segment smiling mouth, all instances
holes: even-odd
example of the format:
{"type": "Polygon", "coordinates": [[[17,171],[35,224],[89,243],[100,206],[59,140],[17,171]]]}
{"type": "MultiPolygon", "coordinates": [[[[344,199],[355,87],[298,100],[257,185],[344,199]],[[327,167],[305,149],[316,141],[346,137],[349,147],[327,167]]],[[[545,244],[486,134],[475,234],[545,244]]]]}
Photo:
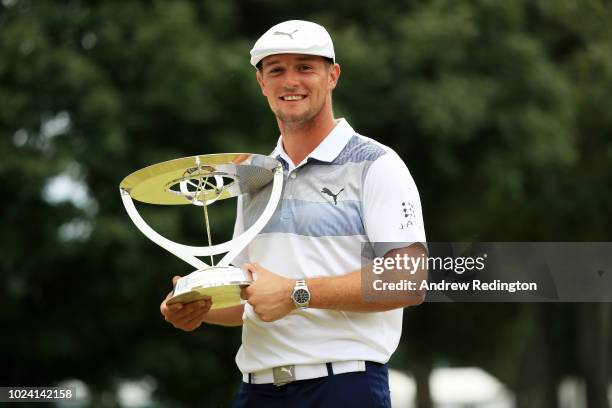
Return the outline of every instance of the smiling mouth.
{"type": "Polygon", "coordinates": [[[281,96],[280,99],[284,101],[297,101],[305,99],[307,97],[304,95],[288,95],[284,96],[281,96]]]}

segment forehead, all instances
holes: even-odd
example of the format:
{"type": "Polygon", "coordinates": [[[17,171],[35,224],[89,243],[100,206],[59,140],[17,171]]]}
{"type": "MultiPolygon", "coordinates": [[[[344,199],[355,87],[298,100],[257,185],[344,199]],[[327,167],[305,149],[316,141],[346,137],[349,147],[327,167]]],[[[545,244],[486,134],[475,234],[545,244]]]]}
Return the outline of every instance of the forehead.
{"type": "Polygon", "coordinates": [[[276,54],[265,57],[262,61],[262,67],[273,65],[282,64],[289,64],[303,62],[311,62],[309,63],[323,62],[325,61],[324,57],[314,55],[298,54],[276,54]]]}

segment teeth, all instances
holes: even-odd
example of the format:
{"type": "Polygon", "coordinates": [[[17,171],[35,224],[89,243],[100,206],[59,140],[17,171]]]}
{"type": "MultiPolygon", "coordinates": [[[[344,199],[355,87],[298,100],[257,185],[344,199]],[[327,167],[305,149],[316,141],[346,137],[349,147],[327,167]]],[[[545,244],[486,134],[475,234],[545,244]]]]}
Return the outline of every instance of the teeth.
{"type": "Polygon", "coordinates": [[[289,95],[291,96],[287,96],[283,97],[283,100],[289,101],[296,100],[300,100],[304,98],[304,96],[298,95],[289,95]]]}

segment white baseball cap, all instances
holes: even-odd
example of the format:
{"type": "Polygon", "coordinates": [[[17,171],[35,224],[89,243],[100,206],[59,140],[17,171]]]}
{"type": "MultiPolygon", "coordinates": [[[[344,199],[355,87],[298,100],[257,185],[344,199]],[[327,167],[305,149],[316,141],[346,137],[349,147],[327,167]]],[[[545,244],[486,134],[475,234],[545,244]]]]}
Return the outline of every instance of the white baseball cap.
{"type": "Polygon", "coordinates": [[[335,56],[332,39],[326,29],[321,25],[311,22],[299,20],[290,20],[278,24],[272,27],[258,39],[250,53],[251,57],[250,62],[254,67],[264,58],[271,55],[292,53],[299,54],[317,55],[329,58],[335,62],[335,56]]]}

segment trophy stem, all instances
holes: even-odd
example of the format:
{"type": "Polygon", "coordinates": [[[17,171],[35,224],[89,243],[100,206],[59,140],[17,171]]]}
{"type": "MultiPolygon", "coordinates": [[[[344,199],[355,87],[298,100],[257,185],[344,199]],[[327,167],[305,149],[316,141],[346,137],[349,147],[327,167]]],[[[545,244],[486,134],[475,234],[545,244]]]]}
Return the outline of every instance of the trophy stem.
{"type": "MultiPolygon", "coordinates": [[[[207,208],[208,206],[206,200],[202,199],[205,223],[208,241],[208,247],[212,246],[212,241],[211,237],[210,226],[207,208]]],[[[200,184],[199,188],[198,195],[202,195],[203,190],[202,189],[202,185],[207,186],[209,176],[208,175],[202,184],[202,177],[200,173],[200,181],[199,179],[200,184]]],[[[211,266],[214,267],[214,260],[213,255],[211,252],[210,257],[211,266]]]]}

